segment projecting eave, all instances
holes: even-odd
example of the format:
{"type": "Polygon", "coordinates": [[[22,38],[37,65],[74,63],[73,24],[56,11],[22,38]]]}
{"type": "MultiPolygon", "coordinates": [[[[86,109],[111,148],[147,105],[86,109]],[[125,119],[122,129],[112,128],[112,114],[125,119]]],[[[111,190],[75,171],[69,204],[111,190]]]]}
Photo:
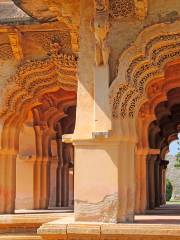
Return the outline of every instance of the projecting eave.
{"type": "Polygon", "coordinates": [[[9,0],[0,0],[0,24],[29,24],[33,22],[33,23],[38,22],[38,21],[29,16],[29,15],[15,5],[13,1],[9,0]]]}

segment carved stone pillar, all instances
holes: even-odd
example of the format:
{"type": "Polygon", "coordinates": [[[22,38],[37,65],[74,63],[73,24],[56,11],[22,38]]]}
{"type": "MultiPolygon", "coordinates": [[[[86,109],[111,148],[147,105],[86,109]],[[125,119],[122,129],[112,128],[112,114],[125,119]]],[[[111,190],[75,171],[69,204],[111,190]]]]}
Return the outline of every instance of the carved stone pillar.
{"type": "Polygon", "coordinates": [[[40,207],[42,209],[46,209],[48,208],[49,198],[49,193],[50,185],[49,187],[50,175],[50,162],[48,150],[49,148],[49,143],[50,133],[49,129],[45,128],[44,130],[43,128],[42,141],[42,156],[41,173],[41,190],[40,207]]]}
{"type": "Polygon", "coordinates": [[[136,154],[136,203],[135,207],[136,213],[144,213],[147,208],[147,153],[142,151],[138,151],[136,154]]]}
{"type": "Polygon", "coordinates": [[[140,197],[141,195],[140,211],[142,213],[144,213],[147,208],[147,154],[143,154],[141,160],[141,189],[140,187],[141,191],[140,197]]]}
{"type": "Polygon", "coordinates": [[[162,205],[166,204],[166,169],[163,168],[162,173],[162,205]]]}
{"type": "Polygon", "coordinates": [[[141,193],[140,189],[141,185],[141,163],[140,165],[141,161],[141,155],[136,152],[135,166],[136,172],[136,194],[135,209],[135,213],[138,214],[142,211],[140,211],[141,197],[141,193]]]}
{"type": "Polygon", "coordinates": [[[161,174],[161,183],[162,181],[161,189],[162,193],[161,194],[162,198],[161,196],[161,203],[162,205],[166,204],[166,173],[167,165],[170,163],[166,160],[161,160],[161,165],[160,163],[162,173],[161,174]]]}
{"type": "Polygon", "coordinates": [[[6,213],[13,213],[15,209],[15,205],[16,189],[16,160],[17,154],[15,154],[11,153],[13,154],[9,154],[6,159],[6,213]]]}
{"type": "Polygon", "coordinates": [[[36,125],[37,126],[34,126],[35,133],[36,151],[36,160],[34,166],[34,208],[36,209],[40,209],[40,205],[41,191],[41,165],[42,157],[41,159],[42,153],[42,132],[40,126],[36,125]]]}
{"type": "MultiPolygon", "coordinates": [[[[127,157],[126,159],[127,163],[127,172],[125,172],[130,174],[127,174],[127,214],[126,221],[128,222],[132,222],[134,221],[135,205],[135,143],[130,141],[127,141],[126,145],[127,157]]],[[[119,200],[121,201],[121,196],[119,200]]]]}
{"type": "Polygon", "coordinates": [[[73,166],[69,168],[69,202],[68,206],[71,207],[75,206],[74,205],[74,164],[73,166]]]}
{"type": "MultiPolygon", "coordinates": [[[[62,192],[63,176],[63,147],[62,138],[61,134],[58,133],[57,140],[57,144],[58,160],[57,177],[57,206],[61,207],[62,205],[62,192]]],[[[60,128],[60,125],[59,126],[60,128]]]]}
{"type": "Polygon", "coordinates": [[[158,159],[157,161],[156,159],[155,166],[155,207],[159,207],[160,205],[160,190],[159,185],[160,187],[160,176],[159,172],[160,170],[160,159],[158,159]]]}
{"type": "Polygon", "coordinates": [[[0,195],[0,212],[1,214],[5,213],[5,209],[6,197],[6,193],[5,195],[6,189],[6,182],[5,184],[6,177],[5,170],[6,156],[5,152],[1,151],[0,154],[0,190],[1,188],[0,195]]]}
{"type": "Polygon", "coordinates": [[[58,161],[57,156],[52,156],[50,162],[50,193],[49,204],[49,208],[51,208],[56,207],[57,201],[57,173],[58,161]]]}
{"type": "Polygon", "coordinates": [[[159,172],[159,185],[160,199],[160,205],[163,205],[163,169],[162,164],[160,161],[159,172]]]}
{"type": "Polygon", "coordinates": [[[0,196],[0,213],[6,213],[11,214],[9,213],[14,213],[15,207],[16,187],[16,157],[17,155],[9,150],[9,152],[4,150],[5,151],[1,150],[0,157],[0,171],[1,175],[0,180],[0,189],[1,187],[0,196]]]}
{"type": "Polygon", "coordinates": [[[69,171],[70,163],[73,162],[73,147],[71,143],[67,143],[69,144],[64,144],[63,149],[63,158],[64,162],[63,167],[63,178],[62,195],[63,200],[62,202],[62,206],[67,207],[68,207],[69,203],[69,171]]]}
{"type": "Polygon", "coordinates": [[[148,183],[149,187],[148,185],[149,191],[149,209],[154,209],[155,207],[155,162],[157,158],[157,155],[149,155],[148,160],[148,183]]]}

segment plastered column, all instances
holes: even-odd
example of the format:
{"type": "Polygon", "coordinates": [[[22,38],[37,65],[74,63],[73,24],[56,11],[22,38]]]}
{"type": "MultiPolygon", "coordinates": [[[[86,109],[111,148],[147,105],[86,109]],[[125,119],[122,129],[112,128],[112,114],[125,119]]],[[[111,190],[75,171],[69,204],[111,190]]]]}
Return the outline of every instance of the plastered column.
{"type": "MultiPolygon", "coordinates": [[[[134,221],[135,205],[135,143],[129,140],[128,142],[127,140],[127,145],[126,149],[127,153],[127,160],[126,158],[127,164],[127,172],[125,173],[129,173],[127,175],[127,217],[126,221],[128,222],[132,222],[134,221]]],[[[121,202],[121,199],[120,200],[121,202]]]]}
{"type": "Polygon", "coordinates": [[[127,220],[127,211],[128,203],[127,205],[128,198],[127,194],[128,194],[127,190],[128,186],[127,176],[128,166],[128,160],[127,162],[128,154],[128,148],[127,141],[122,141],[120,144],[119,148],[120,154],[118,164],[118,197],[119,201],[118,214],[118,222],[126,222],[127,220]]]}
{"type": "Polygon", "coordinates": [[[6,208],[6,213],[13,213],[15,209],[15,205],[16,191],[16,157],[17,155],[12,153],[12,154],[7,155],[6,162],[5,173],[6,171],[6,200],[5,204],[6,208]]]}
{"type": "Polygon", "coordinates": [[[40,126],[36,125],[37,126],[34,126],[35,133],[36,151],[36,160],[34,166],[34,208],[36,209],[40,209],[40,205],[41,191],[41,165],[42,157],[41,159],[42,153],[42,132],[40,126]]]}
{"type": "Polygon", "coordinates": [[[149,176],[148,175],[149,180],[148,178],[149,186],[149,207],[150,209],[154,209],[155,205],[155,162],[157,158],[157,155],[150,155],[148,158],[149,176]]]}
{"type": "Polygon", "coordinates": [[[156,160],[155,165],[155,206],[158,207],[160,206],[160,187],[159,189],[160,183],[160,172],[159,174],[160,168],[160,160],[158,160],[160,159],[156,160]]]}
{"type": "Polygon", "coordinates": [[[54,157],[51,157],[50,164],[50,191],[49,204],[49,208],[56,207],[57,199],[57,173],[58,161],[56,156],[52,156],[54,157]]]}
{"type": "Polygon", "coordinates": [[[1,174],[0,181],[0,190],[1,188],[0,195],[0,213],[14,213],[15,207],[16,187],[16,157],[17,155],[9,150],[8,152],[1,150],[0,155],[0,169],[1,174]]]}
{"type": "Polygon", "coordinates": [[[162,205],[165,204],[166,204],[166,169],[163,169],[162,174],[162,205]]]}
{"type": "Polygon", "coordinates": [[[121,138],[119,135],[115,137],[111,136],[111,127],[112,121],[109,109],[109,76],[108,55],[109,50],[106,40],[108,32],[108,6],[103,3],[97,1],[85,0],[80,1],[81,8],[80,13],[81,17],[80,30],[80,52],[78,68],[79,72],[78,90],[77,95],[77,106],[75,131],[72,137],[72,141],[75,147],[75,221],[89,221],[110,222],[114,223],[119,222],[133,221],[134,214],[135,190],[134,148],[136,143],[131,141],[131,128],[126,136],[121,138]],[[101,3],[104,5],[103,9],[101,3]],[[129,169],[130,174],[127,173],[129,169]]]}
{"type": "Polygon", "coordinates": [[[147,193],[148,178],[147,163],[147,159],[149,147],[148,138],[148,130],[149,124],[151,121],[151,115],[149,115],[148,108],[145,107],[141,109],[138,116],[137,122],[137,126],[136,131],[137,131],[138,139],[136,154],[136,213],[144,213],[147,208],[148,200],[147,193]]]}
{"type": "Polygon", "coordinates": [[[142,211],[140,211],[141,197],[141,193],[140,189],[141,185],[141,163],[140,165],[141,161],[141,155],[136,152],[135,166],[136,172],[136,195],[135,206],[135,210],[136,214],[138,214],[142,211]]]}
{"type": "Polygon", "coordinates": [[[144,213],[147,208],[147,154],[143,154],[141,157],[141,185],[140,192],[141,190],[140,197],[140,212],[143,213],[144,213]]]}
{"type": "Polygon", "coordinates": [[[80,0],[80,17],[81,15],[80,24],[80,32],[79,30],[80,38],[80,43],[79,41],[80,48],[78,68],[78,80],[77,103],[76,122],[75,131],[75,139],[88,139],[92,138],[92,134],[94,130],[94,79],[95,49],[95,39],[93,30],[92,26],[94,15],[94,1],[90,0],[80,0]]]}
{"type": "Polygon", "coordinates": [[[144,213],[147,208],[147,153],[142,151],[137,151],[136,154],[136,209],[136,213],[144,213]]]}
{"type": "Polygon", "coordinates": [[[161,188],[163,189],[161,189],[162,193],[162,198],[161,202],[162,206],[164,204],[166,204],[166,172],[167,166],[169,162],[165,160],[162,160],[161,163],[162,175],[161,173],[162,177],[161,175],[162,179],[161,177],[162,184],[161,188]]]}
{"type": "Polygon", "coordinates": [[[163,203],[162,198],[163,200],[163,169],[162,164],[160,161],[159,174],[159,178],[160,184],[159,185],[160,199],[160,205],[164,204],[163,203]]]}
{"type": "Polygon", "coordinates": [[[62,135],[62,131],[60,123],[58,123],[58,133],[57,144],[58,160],[57,177],[57,206],[61,207],[62,205],[62,191],[63,175],[63,161],[64,163],[63,156],[63,150],[62,135]]]}
{"type": "Polygon", "coordinates": [[[2,151],[0,153],[0,191],[1,189],[0,194],[0,213],[5,213],[5,209],[6,197],[6,188],[5,181],[6,177],[5,170],[6,154],[2,151]]]}
{"type": "Polygon", "coordinates": [[[94,221],[115,223],[120,222],[131,222],[134,220],[135,188],[135,179],[134,156],[134,150],[135,144],[126,140],[121,141],[109,140],[99,138],[94,140],[86,141],[74,141],[75,151],[75,221],[94,221]]]}
{"type": "MultiPolygon", "coordinates": [[[[122,164],[122,158],[121,146],[119,142],[116,142],[104,140],[93,140],[91,141],[78,141],[74,142],[75,150],[75,216],[75,221],[91,221],[108,222],[115,223],[118,221],[119,205],[119,196],[118,192],[119,190],[118,185],[122,183],[119,174],[119,165],[121,161],[122,164]]],[[[121,201],[123,202],[126,200],[121,196],[123,200],[121,201]]],[[[123,167],[121,163],[121,165],[122,169],[123,167]]]]}
{"type": "Polygon", "coordinates": [[[112,129],[111,122],[110,110],[109,99],[108,94],[109,96],[109,66],[108,64],[106,65],[99,66],[94,67],[94,133],[105,133],[112,129]]]}

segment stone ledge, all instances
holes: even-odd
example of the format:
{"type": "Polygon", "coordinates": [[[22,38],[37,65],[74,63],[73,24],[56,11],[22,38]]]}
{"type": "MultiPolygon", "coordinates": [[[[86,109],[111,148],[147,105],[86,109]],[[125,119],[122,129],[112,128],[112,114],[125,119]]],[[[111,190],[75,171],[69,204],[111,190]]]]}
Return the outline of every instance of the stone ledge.
{"type": "Polygon", "coordinates": [[[12,234],[14,235],[10,234],[4,234],[0,235],[0,240],[41,240],[41,237],[39,236],[28,234],[30,235],[26,234],[12,234]]]}
{"type": "Polygon", "coordinates": [[[70,239],[74,240],[79,239],[109,239],[131,239],[132,236],[135,240],[141,239],[155,239],[180,239],[180,229],[178,224],[168,224],[164,225],[160,224],[114,224],[92,223],[86,223],[78,222],[76,223],[71,220],[68,222],[67,218],[65,221],[59,220],[44,224],[38,230],[38,235],[47,240],[50,239],[70,239]]]}

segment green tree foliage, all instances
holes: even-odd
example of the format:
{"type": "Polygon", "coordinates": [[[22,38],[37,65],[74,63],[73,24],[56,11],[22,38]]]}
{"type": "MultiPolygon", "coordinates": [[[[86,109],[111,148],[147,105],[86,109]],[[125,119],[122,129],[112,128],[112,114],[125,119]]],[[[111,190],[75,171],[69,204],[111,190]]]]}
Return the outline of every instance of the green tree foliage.
{"type": "Polygon", "coordinates": [[[178,167],[180,167],[180,152],[176,154],[176,158],[175,165],[173,166],[178,167]]]}
{"type": "Polygon", "coordinates": [[[171,183],[169,179],[167,177],[166,182],[166,201],[170,201],[170,200],[172,196],[173,188],[171,183]]]}

